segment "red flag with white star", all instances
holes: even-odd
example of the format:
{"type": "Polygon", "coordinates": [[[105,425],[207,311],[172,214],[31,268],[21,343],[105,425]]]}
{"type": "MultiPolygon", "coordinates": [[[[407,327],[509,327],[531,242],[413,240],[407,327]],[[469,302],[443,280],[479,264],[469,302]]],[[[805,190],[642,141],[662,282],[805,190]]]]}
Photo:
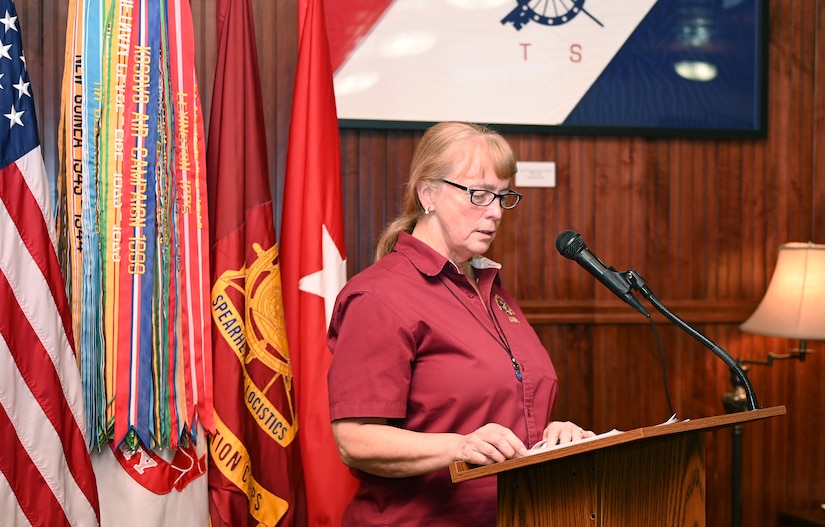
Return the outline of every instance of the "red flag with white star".
{"type": "Polygon", "coordinates": [[[346,272],[339,136],[328,44],[321,0],[301,0],[299,21],[300,43],[293,102],[284,192],[281,241],[284,308],[295,378],[296,401],[309,526],[340,525],[343,511],[357,489],[357,482],[340,459],[333,439],[328,409],[327,371],[332,357],[326,345],[326,332],[336,296],[346,281],[346,272]]]}

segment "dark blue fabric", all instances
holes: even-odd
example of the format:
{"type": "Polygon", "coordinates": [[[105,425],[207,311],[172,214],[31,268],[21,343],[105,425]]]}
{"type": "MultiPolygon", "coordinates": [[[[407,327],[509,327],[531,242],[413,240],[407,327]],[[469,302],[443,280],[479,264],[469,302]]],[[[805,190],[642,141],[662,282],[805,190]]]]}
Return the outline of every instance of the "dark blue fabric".
{"type": "Polygon", "coordinates": [[[564,122],[564,126],[581,126],[729,130],[751,130],[760,127],[762,116],[762,94],[758,85],[765,64],[760,63],[760,34],[763,25],[758,8],[758,0],[733,0],[713,2],[692,0],[659,0],[564,122]],[[683,60],[705,61],[716,65],[719,75],[711,82],[689,81],[677,75],[673,64],[683,60]],[[706,44],[692,47],[689,42],[699,26],[709,38],[706,44]]]}

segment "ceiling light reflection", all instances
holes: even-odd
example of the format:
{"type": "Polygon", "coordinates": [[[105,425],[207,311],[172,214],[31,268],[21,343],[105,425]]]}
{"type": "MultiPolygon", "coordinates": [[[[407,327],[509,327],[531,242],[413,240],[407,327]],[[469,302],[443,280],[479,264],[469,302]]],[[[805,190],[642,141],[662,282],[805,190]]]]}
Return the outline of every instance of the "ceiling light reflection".
{"type": "Polygon", "coordinates": [[[425,52],[434,46],[437,40],[434,34],[426,32],[401,32],[386,40],[380,47],[380,54],[389,58],[398,58],[408,56],[417,55],[425,52]]]}
{"type": "Polygon", "coordinates": [[[334,78],[334,90],[337,95],[350,95],[366,91],[375,85],[378,81],[380,77],[380,73],[375,71],[346,75],[334,78]]]}
{"type": "Polygon", "coordinates": [[[708,82],[713,80],[717,77],[718,73],[717,67],[713,64],[702,61],[686,61],[679,61],[674,64],[674,69],[678,75],[688,80],[702,82],[708,82]]]}

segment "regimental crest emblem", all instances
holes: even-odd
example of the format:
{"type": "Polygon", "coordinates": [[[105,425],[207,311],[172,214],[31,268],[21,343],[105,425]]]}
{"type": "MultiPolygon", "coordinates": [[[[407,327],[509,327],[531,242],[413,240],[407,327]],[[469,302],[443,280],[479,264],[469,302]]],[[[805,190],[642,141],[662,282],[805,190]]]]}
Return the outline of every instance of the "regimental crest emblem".
{"type": "Polygon", "coordinates": [[[499,309],[506,313],[510,322],[516,323],[520,323],[514,311],[506,302],[500,295],[496,294],[494,297],[495,302],[499,309]]]}
{"type": "Polygon", "coordinates": [[[213,318],[226,342],[234,351],[244,371],[244,400],[250,414],[256,418],[257,425],[282,446],[287,446],[295,437],[298,426],[292,395],[293,375],[286,336],[277,244],[266,250],[255,242],[253,246],[257,256],[256,260],[247,268],[225,271],[213,286],[213,318]]]}
{"type": "Polygon", "coordinates": [[[556,2],[548,2],[544,0],[517,0],[518,6],[511,11],[501,22],[503,24],[512,23],[516,30],[520,30],[528,23],[532,21],[545,26],[556,26],[568,23],[581,13],[585,14],[600,26],[604,25],[590,13],[584,9],[585,0],[573,0],[560,6],[556,5],[556,2]]]}

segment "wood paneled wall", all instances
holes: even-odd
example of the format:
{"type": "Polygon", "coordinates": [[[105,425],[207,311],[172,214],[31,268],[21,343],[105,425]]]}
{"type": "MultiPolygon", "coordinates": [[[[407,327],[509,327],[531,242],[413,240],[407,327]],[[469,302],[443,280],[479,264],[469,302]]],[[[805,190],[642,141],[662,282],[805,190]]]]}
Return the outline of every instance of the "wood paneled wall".
{"type": "MultiPolygon", "coordinates": [[[[670,417],[666,394],[681,419],[722,414],[721,395],[731,387],[727,366],[695,340],[660,317],[654,317],[663,349],[666,385],[652,328],[574,263],[558,256],[553,241],[566,227],[579,231],[595,254],[618,269],[636,269],[650,288],[670,309],[737,358],[762,359],[770,352],[781,353],[796,343],[742,333],[737,327],[752,312],[767,287],[781,242],[825,240],[825,4],[817,0],[770,0],[769,91],[768,136],[761,140],[606,137],[532,134],[507,134],[521,160],[556,161],[558,185],[552,189],[523,189],[526,199],[516,210],[508,213],[489,257],[504,263],[503,282],[519,299],[556,364],[562,383],[555,419],[571,419],[597,431],[651,425],[670,417]]],[[[803,362],[783,361],[751,367],[750,377],[762,406],[786,405],[788,415],[745,426],[743,434],[743,526],[776,526],[779,511],[825,503],[825,344],[811,343],[820,350],[803,362]]],[[[395,215],[418,131],[345,129],[341,133],[348,271],[353,274],[371,263],[376,238],[387,220],[395,215]]],[[[297,57],[297,0],[253,0],[264,98],[271,185],[279,224],[293,79],[297,57]]],[[[56,146],[67,5],[66,0],[16,0],[35,94],[46,166],[54,174],[58,163],[56,146]]],[[[731,524],[731,431],[723,430],[706,436],[708,526],[731,524]]],[[[208,118],[215,59],[215,0],[192,0],[197,42],[197,66],[208,118]]]]}

